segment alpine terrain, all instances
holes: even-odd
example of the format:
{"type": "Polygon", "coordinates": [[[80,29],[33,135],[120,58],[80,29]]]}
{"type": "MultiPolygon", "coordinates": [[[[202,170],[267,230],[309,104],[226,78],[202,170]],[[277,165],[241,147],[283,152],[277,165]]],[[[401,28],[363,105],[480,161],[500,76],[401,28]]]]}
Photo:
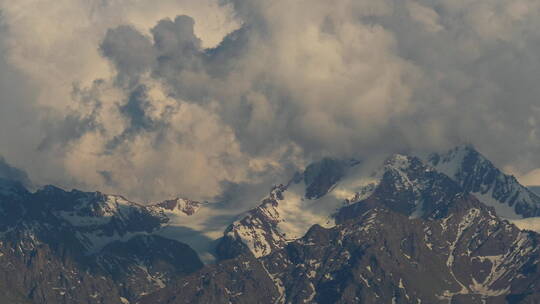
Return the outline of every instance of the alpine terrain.
{"type": "Polygon", "coordinates": [[[372,171],[365,160],[342,160],[327,158],[311,164],[283,184],[269,186],[269,193],[249,210],[224,210],[218,203],[198,202],[180,198],[144,205],[132,202],[121,196],[96,192],[66,191],[50,185],[31,193],[19,182],[5,179],[0,182],[0,303],[136,303],[145,304],[168,303],[512,303],[540,303],[540,235],[534,232],[540,225],[540,196],[519,183],[514,177],[506,174],[471,146],[460,146],[446,152],[427,155],[392,155],[372,171]],[[205,220],[223,212],[222,230],[207,227],[205,220]]]}

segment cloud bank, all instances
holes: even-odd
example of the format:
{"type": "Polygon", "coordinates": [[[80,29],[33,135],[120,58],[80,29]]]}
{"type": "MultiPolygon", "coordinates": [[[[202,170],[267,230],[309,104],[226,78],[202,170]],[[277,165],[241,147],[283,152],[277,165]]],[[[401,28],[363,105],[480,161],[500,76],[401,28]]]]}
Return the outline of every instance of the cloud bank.
{"type": "MultiPolygon", "coordinates": [[[[388,0],[298,1],[186,1],[68,0],[51,3],[36,0],[0,1],[2,25],[0,43],[4,56],[0,59],[1,114],[0,153],[15,165],[25,169],[35,181],[121,193],[139,200],[162,199],[177,194],[198,199],[233,196],[246,185],[278,182],[313,159],[328,156],[365,158],[392,152],[443,149],[459,143],[472,143],[494,161],[519,175],[540,167],[540,87],[536,83],[540,76],[540,3],[531,0],[439,1],[388,0]]],[[[526,183],[540,183],[534,175],[528,174],[526,183]]]]}

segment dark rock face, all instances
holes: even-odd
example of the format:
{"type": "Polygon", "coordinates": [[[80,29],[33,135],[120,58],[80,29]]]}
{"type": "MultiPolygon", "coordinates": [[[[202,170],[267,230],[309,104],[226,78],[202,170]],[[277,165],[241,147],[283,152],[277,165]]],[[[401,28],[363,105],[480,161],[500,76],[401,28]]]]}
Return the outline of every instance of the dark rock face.
{"type": "Polygon", "coordinates": [[[313,163],[307,167],[304,173],[304,181],[307,186],[306,191],[306,198],[310,199],[319,198],[325,195],[329,190],[344,174],[347,166],[346,166],[345,162],[329,158],[325,158],[319,162],[313,163]]]}
{"type": "Polygon", "coordinates": [[[118,303],[120,296],[114,282],[100,273],[91,273],[71,257],[69,251],[64,248],[58,248],[54,250],[45,244],[36,245],[30,238],[23,241],[15,242],[3,241],[0,247],[1,256],[0,261],[0,285],[9,287],[9,291],[25,298],[28,303],[118,303]]]}
{"type": "MultiPolygon", "coordinates": [[[[449,206],[454,204],[456,197],[463,193],[463,189],[447,176],[425,165],[417,157],[393,157],[386,162],[390,165],[384,173],[380,184],[375,190],[373,195],[381,200],[389,209],[397,211],[413,217],[436,218],[445,216],[447,210],[449,206]],[[398,162],[405,162],[399,166],[398,162]]],[[[345,214],[347,209],[346,208],[340,213],[345,214]]]]}
{"type": "Polygon", "coordinates": [[[160,291],[142,298],[139,303],[242,303],[273,303],[279,299],[279,291],[272,279],[268,274],[264,265],[258,260],[252,257],[246,256],[242,256],[241,258],[224,261],[216,265],[208,267],[193,275],[181,279],[160,291]]]}
{"type": "Polygon", "coordinates": [[[156,236],[150,236],[138,235],[125,242],[116,241],[108,245],[97,255],[95,260],[98,267],[111,276],[116,285],[120,287],[121,293],[126,299],[136,299],[141,296],[158,290],[169,284],[171,280],[177,277],[192,273],[202,268],[203,265],[198,256],[189,246],[175,241],[156,236]]]}

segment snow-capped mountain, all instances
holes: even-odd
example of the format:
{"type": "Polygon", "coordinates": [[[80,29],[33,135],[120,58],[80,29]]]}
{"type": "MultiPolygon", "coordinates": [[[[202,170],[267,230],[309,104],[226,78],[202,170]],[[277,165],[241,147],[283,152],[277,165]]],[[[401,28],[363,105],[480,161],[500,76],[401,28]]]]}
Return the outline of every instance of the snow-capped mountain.
{"type": "MultiPolygon", "coordinates": [[[[194,274],[185,277],[157,292],[141,299],[141,303],[534,303],[540,300],[540,274],[535,266],[540,262],[538,247],[539,234],[524,232],[496,215],[495,210],[479,201],[474,195],[461,191],[458,183],[420,162],[418,158],[396,155],[386,163],[383,175],[371,195],[342,207],[334,217],[334,226],[313,225],[303,237],[285,242],[281,248],[274,247],[263,255],[239,254],[194,274]],[[398,203],[404,204],[403,208],[395,208],[398,203]]],[[[268,198],[273,202],[264,202],[275,207],[287,202],[284,195],[278,194],[268,198]]],[[[256,217],[261,208],[256,208],[246,217],[252,221],[262,221],[264,217],[256,217]]],[[[327,195],[339,186],[339,180],[326,189],[327,195]]],[[[249,221],[235,223],[227,234],[238,229],[235,225],[248,225],[249,221]]],[[[287,192],[286,186],[279,186],[273,193],[287,192]]]]}
{"type": "MultiPolygon", "coordinates": [[[[280,185],[275,187],[261,205],[247,213],[245,217],[235,222],[227,229],[226,234],[218,247],[218,253],[223,257],[230,257],[242,252],[241,247],[246,247],[256,258],[270,254],[274,250],[283,248],[287,242],[301,238],[312,225],[316,224],[326,228],[334,227],[337,211],[349,205],[370,197],[385,197],[384,204],[390,209],[402,212],[412,218],[439,218],[460,194],[470,192],[460,185],[459,181],[447,174],[450,166],[441,169],[424,162],[418,157],[395,154],[386,160],[382,166],[374,172],[366,174],[359,162],[346,162],[329,159],[325,159],[308,167],[303,174],[299,174],[286,185],[280,185]]],[[[529,191],[512,178],[510,185],[524,191],[529,191]]],[[[494,198],[489,201],[490,206],[495,202],[502,206],[506,201],[499,202],[494,198]]],[[[453,158],[456,167],[462,166],[461,159],[453,158]]],[[[459,168],[451,170],[461,172],[459,168]]]]}
{"type": "Polygon", "coordinates": [[[341,208],[375,195],[386,195],[387,199],[385,203],[391,208],[405,212],[412,218],[426,216],[440,216],[432,213],[441,211],[440,206],[449,202],[462,190],[446,176],[423,164],[418,158],[396,154],[387,160],[379,171],[366,175],[358,162],[345,162],[329,159],[325,159],[308,167],[303,174],[298,175],[286,185],[276,186],[260,206],[252,210],[243,218],[235,222],[227,229],[226,234],[218,249],[221,256],[231,257],[241,251],[239,247],[245,246],[257,257],[268,255],[274,250],[283,248],[288,242],[300,238],[315,224],[328,228],[335,226],[335,216],[341,208]],[[439,189],[445,185],[449,185],[445,192],[439,189]],[[392,197],[398,194],[403,197],[392,197]]]}
{"type": "Polygon", "coordinates": [[[362,177],[361,167],[354,161],[346,162],[333,159],[325,159],[308,166],[303,174],[298,174],[286,185],[281,184],[273,188],[268,197],[264,198],[261,205],[250,211],[245,216],[228,227],[225,235],[218,246],[218,253],[222,258],[234,256],[242,251],[242,247],[247,247],[257,258],[270,254],[274,250],[283,248],[288,242],[300,238],[315,224],[325,227],[331,227],[335,225],[334,214],[342,207],[354,200],[358,200],[370,194],[375,186],[371,178],[362,177]]]}
{"type": "Polygon", "coordinates": [[[361,161],[326,159],[313,163],[286,183],[275,186],[250,210],[225,210],[214,203],[203,203],[181,198],[145,205],[132,202],[121,196],[96,192],[66,191],[50,185],[32,193],[16,182],[0,179],[0,288],[6,303],[379,303],[535,303],[540,300],[540,274],[536,266],[540,261],[539,234],[521,230],[512,224],[529,229],[536,226],[540,198],[511,176],[506,175],[473,148],[464,146],[426,157],[396,154],[389,157],[375,169],[361,161]],[[209,225],[209,219],[221,219],[219,225],[209,225]]]}
{"type": "Polygon", "coordinates": [[[492,162],[470,146],[459,146],[445,153],[438,154],[438,153],[431,154],[425,161],[431,165],[439,171],[447,175],[459,183],[464,190],[472,193],[476,196],[483,202],[495,208],[498,215],[511,219],[515,219],[540,216],[540,197],[532,191],[518,182],[515,177],[506,174],[494,166],[492,162]]]}
{"type": "Polygon", "coordinates": [[[198,211],[202,204],[199,202],[181,198],[177,198],[172,200],[168,200],[149,206],[150,209],[156,212],[161,212],[167,215],[171,215],[190,216],[194,214],[198,211]]]}
{"type": "Polygon", "coordinates": [[[60,303],[68,301],[75,303],[118,303],[119,299],[134,299],[159,289],[176,276],[193,272],[203,266],[196,252],[187,245],[177,241],[162,237],[158,234],[170,220],[166,212],[182,212],[186,217],[197,209],[199,203],[180,199],[147,206],[131,202],[121,196],[104,194],[97,192],[65,191],[57,187],[47,186],[33,193],[28,191],[17,182],[2,181],[2,191],[0,195],[1,224],[0,258],[5,262],[2,270],[25,269],[24,275],[5,278],[6,282],[19,284],[18,289],[32,291],[26,295],[35,302],[60,303]],[[51,272],[42,272],[47,263],[52,266],[51,272]],[[101,282],[110,287],[101,289],[101,282]]]}

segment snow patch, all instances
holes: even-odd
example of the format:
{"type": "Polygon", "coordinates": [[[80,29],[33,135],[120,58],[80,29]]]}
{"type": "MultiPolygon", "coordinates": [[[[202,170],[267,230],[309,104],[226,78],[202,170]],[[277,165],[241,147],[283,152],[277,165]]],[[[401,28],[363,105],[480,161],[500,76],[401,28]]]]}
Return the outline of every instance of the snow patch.
{"type": "Polygon", "coordinates": [[[129,300],[125,299],[127,298],[121,297],[120,298],[120,302],[123,304],[130,304],[129,300]]]}
{"type": "Polygon", "coordinates": [[[516,213],[513,207],[508,205],[493,198],[493,193],[492,195],[493,189],[485,193],[473,193],[481,202],[485,204],[494,208],[497,215],[500,217],[507,219],[520,219],[523,217],[516,213]]]}

